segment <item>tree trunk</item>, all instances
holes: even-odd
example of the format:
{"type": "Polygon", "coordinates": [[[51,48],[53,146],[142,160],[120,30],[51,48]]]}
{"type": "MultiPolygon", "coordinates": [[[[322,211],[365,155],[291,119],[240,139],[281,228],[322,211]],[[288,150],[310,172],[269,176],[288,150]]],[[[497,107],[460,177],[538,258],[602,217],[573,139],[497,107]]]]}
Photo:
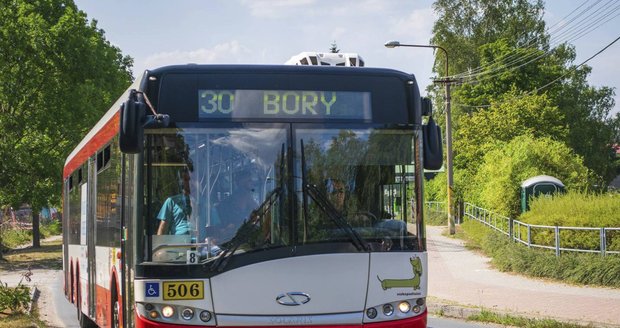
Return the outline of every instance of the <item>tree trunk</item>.
{"type": "Polygon", "coordinates": [[[34,207],[33,206],[32,213],[32,219],[33,239],[33,248],[40,248],[40,227],[39,212],[34,209],[34,207]]]}

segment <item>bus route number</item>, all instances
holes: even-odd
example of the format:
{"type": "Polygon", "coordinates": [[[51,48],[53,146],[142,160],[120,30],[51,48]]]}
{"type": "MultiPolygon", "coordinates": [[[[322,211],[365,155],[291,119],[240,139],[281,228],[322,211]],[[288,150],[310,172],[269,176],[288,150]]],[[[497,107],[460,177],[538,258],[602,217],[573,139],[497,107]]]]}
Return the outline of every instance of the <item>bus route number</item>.
{"type": "Polygon", "coordinates": [[[204,281],[167,281],[163,283],[163,300],[195,300],[204,299],[204,281]]]}

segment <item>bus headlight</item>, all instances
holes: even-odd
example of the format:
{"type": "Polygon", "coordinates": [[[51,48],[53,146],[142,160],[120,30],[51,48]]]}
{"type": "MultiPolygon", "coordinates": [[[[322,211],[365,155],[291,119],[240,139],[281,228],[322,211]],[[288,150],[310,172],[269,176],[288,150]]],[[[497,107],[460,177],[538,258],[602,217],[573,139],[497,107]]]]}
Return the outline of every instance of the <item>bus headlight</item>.
{"type": "Polygon", "coordinates": [[[399,303],[398,307],[400,311],[400,312],[404,313],[408,313],[409,312],[411,308],[410,304],[406,301],[403,301],[399,303]]]}
{"type": "Polygon", "coordinates": [[[175,312],[173,307],[168,305],[167,305],[163,307],[161,311],[162,312],[162,316],[166,318],[169,318],[173,316],[175,312]]]}
{"type": "Polygon", "coordinates": [[[185,308],[181,313],[181,317],[186,320],[190,320],[192,319],[194,315],[194,311],[190,308],[185,308]]]}

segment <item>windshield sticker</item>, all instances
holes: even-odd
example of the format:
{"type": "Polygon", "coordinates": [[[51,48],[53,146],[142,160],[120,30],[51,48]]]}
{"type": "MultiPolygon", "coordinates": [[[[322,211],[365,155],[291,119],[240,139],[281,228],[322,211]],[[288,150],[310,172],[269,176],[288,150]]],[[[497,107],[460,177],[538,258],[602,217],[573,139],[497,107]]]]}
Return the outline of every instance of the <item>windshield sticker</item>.
{"type": "Polygon", "coordinates": [[[378,279],[381,284],[382,289],[385,290],[392,288],[413,288],[413,290],[420,290],[420,280],[423,273],[423,268],[422,263],[420,257],[415,256],[410,259],[410,263],[412,267],[413,273],[413,277],[408,279],[387,279],[381,280],[377,274],[378,279]]]}

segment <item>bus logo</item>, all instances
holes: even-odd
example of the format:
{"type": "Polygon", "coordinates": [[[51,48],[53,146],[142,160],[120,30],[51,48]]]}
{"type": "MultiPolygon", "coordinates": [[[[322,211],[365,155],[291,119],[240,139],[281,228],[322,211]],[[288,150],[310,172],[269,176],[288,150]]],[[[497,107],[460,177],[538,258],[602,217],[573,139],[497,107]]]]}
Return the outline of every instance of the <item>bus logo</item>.
{"type": "Polygon", "coordinates": [[[297,306],[308,303],[310,300],[310,298],[308,294],[300,292],[288,292],[290,293],[280,294],[276,299],[277,303],[287,306],[297,306]]]}

